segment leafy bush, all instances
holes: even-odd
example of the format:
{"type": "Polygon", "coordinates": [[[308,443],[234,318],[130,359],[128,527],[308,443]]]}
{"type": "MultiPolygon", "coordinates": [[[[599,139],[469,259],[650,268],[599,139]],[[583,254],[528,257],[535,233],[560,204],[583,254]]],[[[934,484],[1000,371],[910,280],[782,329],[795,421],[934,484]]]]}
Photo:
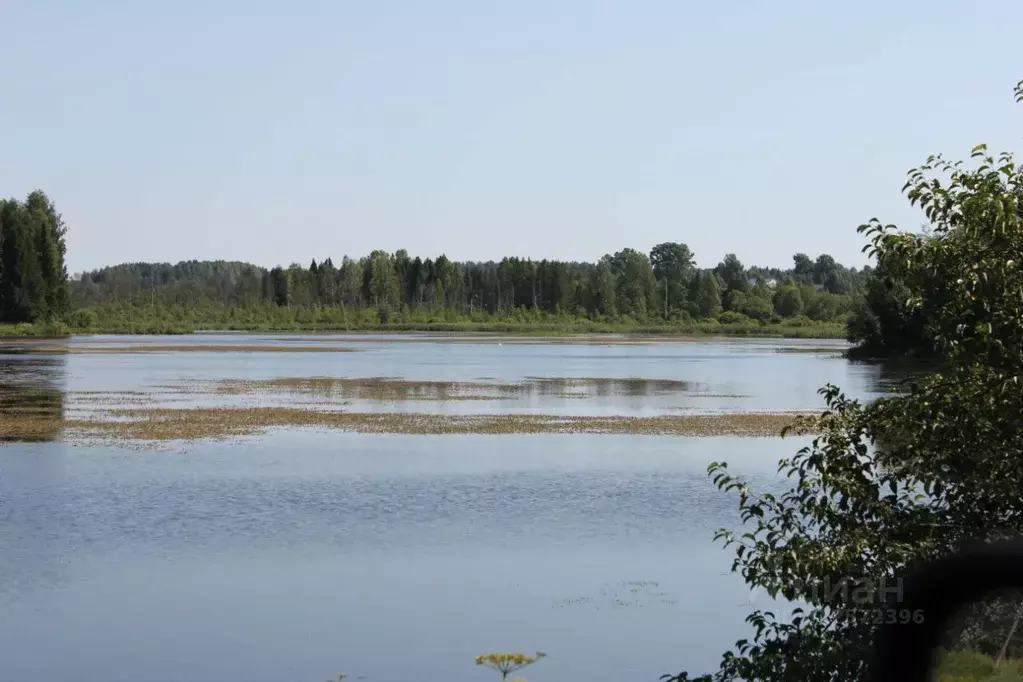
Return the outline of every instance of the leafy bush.
{"type": "Polygon", "coordinates": [[[743,314],[752,319],[767,323],[774,315],[774,311],[772,303],[768,299],[750,296],[739,310],[743,314]]]}
{"type": "Polygon", "coordinates": [[[968,651],[941,652],[935,672],[935,682],[1023,682],[1023,661],[1015,660],[1004,660],[996,665],[995,659],[981,652],[968,651]]]}
{"type": "Polygon", "coordinates": [[[782,317],[787,318],[791,318],[801,314],[804,306],[804,302],[799,288],[792,286],[786,286],[779,289],[774,296],[774,308],[776,313],[782,317]]]}
{"type": "Polygon", "coordinates": [[[74,328],[82,330],[90,330],[99,327],[99,320],[97,315],[93,310],[87,309],[81,309],[73,312],[70,316],[70,325],[74,328]]]}
{"type": "Polygon", "coordinates": [[[753,321],[745,315],[734,311],[725,311],[718,316],[718,321],[724,324],[749,324],[753,321]]]}
{"type": "Polygon", "coordinates": [[[803,327],[812,326],[816,323],[805,315],[799,315],[794,317],[785,319],[782,320],[782,326],[793,327],[803,327]]]}
{"type": "Polygon", "coordinates": [[[62,321],[51,318],[45,321],[41,326],[42,332],[43,335],[49,337],[59,337],[68,336],[70,332],[67,326],[62,321]]]}
{"type": "MultiPolygon", "coordinates": [[[[914,380],[901,393],[866,405],[847,398],[834,385],[822,388],[827,409],[819,416],[798,421],[794,433],[815,435],[811,444],[780,463],[779,470],[792,480],[789,489],[779,494],[755,492],[748,482],[731,474],[722,462],[708,468],[718,488],[736,494],[744,527],[740,532],[723,529],[715,536],[736,551],[732,567],[753,588],[763,588],[770,596],[806,604],[789,619],[756,609],[747,618],[755,633],[723,655],[715,681],[808,682],[863,681],[875,631],[874,616],[884,584],[890,585],[909,565],[955,552],[963,542],[992,540],[1023,534],[1023,395],[1018,380],[1023,371],[1023,213],[1023,171],[1007,153],[994,157],[981,145],[973,151],[973,168],[934,157],[910,174],[905,190],[912,204],[920,204],[932,226],[925,234],[901,233],[874,220],[860,227],[878,264],[907,288],[906,313],[926,320],[927,333],[944,360],[940,371],[914,380]]],[[[1023,99],[1023,80],[1017,87],[1017,99],[1023,99]]]]}

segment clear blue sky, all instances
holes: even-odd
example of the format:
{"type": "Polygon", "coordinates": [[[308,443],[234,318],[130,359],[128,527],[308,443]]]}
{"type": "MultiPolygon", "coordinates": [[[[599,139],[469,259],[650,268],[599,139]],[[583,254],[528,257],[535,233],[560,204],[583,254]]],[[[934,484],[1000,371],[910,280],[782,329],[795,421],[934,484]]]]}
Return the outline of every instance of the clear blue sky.
{"type": "Polygon", "coordinates": [[[855,226],[874,216],[913,229],[924,221],[899,193],[907,170],[937,151],[961,159],[980,141],[998,150],[1019,148],[1023,106],[1013,104],[1011,87],[1023,74],[1019,52],[1020,2],[896,2],[597,0],[252,1],[7,0],[0,3],[0,194],[20,197],[37,186],[50,194],[68,222],[69,269],[73,272],[119,262],[223,258],[271,265],[405,248],[414,255],[483,260],[507,255],[590,260],[627,246],[646,251],[661,240],[686,241],[704,267],[733,251],[747,264],[788,266],[795,251],[830,254],[849,266],[865,264],[855,226]]]}

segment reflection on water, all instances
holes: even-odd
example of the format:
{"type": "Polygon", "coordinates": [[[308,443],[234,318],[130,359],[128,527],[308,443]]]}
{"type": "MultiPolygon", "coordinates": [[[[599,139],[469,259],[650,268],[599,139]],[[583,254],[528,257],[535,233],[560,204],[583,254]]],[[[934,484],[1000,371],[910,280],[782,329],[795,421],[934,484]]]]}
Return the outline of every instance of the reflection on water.
{"type": "Polygon", "coordinates": [[[43,442],[55,440],[59,435],[64,413],[64,379],[65,359],[61,356],[39,355],[17,350],[0,348],[0,442],[43,442]]]}
{"type": "MultiPolygon", "coordinates": [[[[346,378],[338,377],[283,377],[267,380],[225,380],[213,384],[212,391],[222,395],[238,395],[267,392],[310,394],[365,401],[418,401],[491,400],[539,395],[560,398],[574,398],[624,396],[635,397],[660,396],[689,391],[698,387],[687,381],[666,379],[624,378],[526,377],[520,381],[503,383],[484,379],[473,381],[417,380],[387,377],[346,378]]],[[[197,382],[189,389],[194,392],[202,392],[204,384],[197,382]]]]}
{"type": "Polygon", "coordinates": [[[903,359],[901,360],[858,360],[850,361],[851,367],[862,367],[868,374],[872,392],[886,395],[905,393],[913,383],[919,381],[936,370],[935,364],[917,360],[903,359]]]}
{"type": "MultiPolygon", "coordinates": [[[[363,353],[337,355],[282,353],[258,358],[246,353],[221,353],[214,357],[196,353],[88,357],[51,352],[96,343],[95,339],[75,339],[58,347],[31,345],[0,349],[0,442],[53,441],[77,419],[95,417],[97,408],[127,407],[225,409],[247,407],[331,408],[334,404],[359,412],[459,416],[504,414],[558,417],[644,417],[777,411],[785,413],[820,409],[819,388],[826,383],[835,383],[850,395],[870,399],[903,391],[906,383],[930,369],[909,363],[848,362],[837,357],[828,345],[791,344],[787,342],[665,344],[658,346],[501,346],[492,344],[396,343],[362,340],[363,353]],[[64,393],[65,364],[74,380],[64,393]]],[[[266,343],[266,339],[253,337],[251,344],[266,343]]]]}

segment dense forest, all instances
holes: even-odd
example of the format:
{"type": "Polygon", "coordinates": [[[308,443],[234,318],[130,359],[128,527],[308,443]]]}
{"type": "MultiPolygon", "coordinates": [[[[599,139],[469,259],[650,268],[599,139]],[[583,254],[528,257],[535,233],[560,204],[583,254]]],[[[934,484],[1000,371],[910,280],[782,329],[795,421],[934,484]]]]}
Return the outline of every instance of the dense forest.
{"type": "Polygon", "coordinates": [[[0,200],[0,323],[34,323],[42,321],[63,319],[69,311],[68,277],[65,266],[65,226],[54,205],[42,191],[33,191],[23,203],[15,199],[0,200]]]}
{"type": "Polygon", "coordinates": [[[132,263],[107,267],[69,277],[65,265],[65,223],[43,191],[34,191],[24,200],[0,200],[0,324],[0,333],[27,334],[81,332],[170,333],[202,329],[281,330],[445,329],[525,331],[705,331],[754,334],[769,332],[797,336],[847,336],[865,355],[928,354],[927,335],[919,316],[904,309],[905,287],[881,268],[847,268],[825,253],[813,258],[797,252],[789,268],[746,266],[733,254],[726,254],[714,268],[697,268],[692,250],[684,243],[664,242],[644,253],[628,247],[592,263],[507,257],[497,262],[452,261],[443,255],[433,259],[377,250],[364,257],[314,260],[306,268],[298,264],[268,268],[236,261],[190,261],[178,263],[132,263]]]}
{"type": "Polygon", "coordinates": [[[655,246],[648,255],[628,247],[595,263],[505,258],[498,262],[457,262],[442,256],[435,259],[412,258],[404,249],[392,254],[379,250],[359,259],[344,257],[337,266],[330,257],[309,264],[267,269],[245,263],[221,261],[168,264],[135,263],[110,267],[75,276],[70,288],[77,308],[96,308],[112,304],[153,308],[210,307],[250,309],[268,305],[324,313],[322,309],[341,309],[345,314],[368,310],[381,325],[406,320],[417,313],[428,312],[442,320],[506,315],[519,311],[621,323],[685,322],[692,320],[769,323],[792,317],[823,322],[843,321],[862,299],[871,271],[846,268],[826,254],[813,259],[796,253],[791,269],[745,267],[734,254],[728,254],[714,269],[697,269],[692,252],[685,244],[668,242],[655,246]]]}

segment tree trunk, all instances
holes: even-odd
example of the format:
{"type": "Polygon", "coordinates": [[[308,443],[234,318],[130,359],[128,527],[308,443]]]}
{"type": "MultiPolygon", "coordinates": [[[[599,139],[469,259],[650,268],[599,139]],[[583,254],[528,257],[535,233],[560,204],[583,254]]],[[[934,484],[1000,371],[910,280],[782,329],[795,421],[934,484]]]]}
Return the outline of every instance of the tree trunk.
{"type": "Polygon", "coordinates": [[[995,663],[996,668],[1000,664],[1004,657],[1011,641],[1023,616],[1023,601],[1021,601],[1020,607],[1017,612],[1011,628],[1002,646],[995,663]]]}

